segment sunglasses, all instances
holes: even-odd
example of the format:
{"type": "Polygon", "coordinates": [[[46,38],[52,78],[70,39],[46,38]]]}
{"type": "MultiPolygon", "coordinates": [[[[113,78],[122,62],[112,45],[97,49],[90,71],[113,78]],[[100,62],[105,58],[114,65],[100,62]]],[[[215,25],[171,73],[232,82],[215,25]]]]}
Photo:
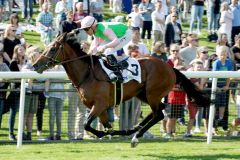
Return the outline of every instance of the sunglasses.
{"type": "Polygon", "coordinates": [[[173,52],[179,52],[179,50],[170,50],[173,52]]]}
{"type": "Polygon", "coordinates": [[[88,32],[89,31],[91,27],[87,27],[89,28],[84,28],[84,31],[88,32]]]}
{"type": "Polygon", "coordinates": [[[207,54],[208,54],[208,51],[203,51],[200,53],[207,54]]]}
{"type": "Polygon", "coordinates": [[[16,30],[12,30],[12,32],[16,32],[16,30]]]}
{"type": "Polygon", "coordinates": [[[178,17],[176,16],[171,16],[174,17],[178,17]]]}

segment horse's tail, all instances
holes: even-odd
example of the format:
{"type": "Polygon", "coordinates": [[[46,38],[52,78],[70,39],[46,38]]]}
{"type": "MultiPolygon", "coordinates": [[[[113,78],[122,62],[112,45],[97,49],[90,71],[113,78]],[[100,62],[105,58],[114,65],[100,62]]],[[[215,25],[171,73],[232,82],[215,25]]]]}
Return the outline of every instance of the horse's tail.
{"type": "Polygon", "coordinates": [[[193,83],[183,74],[178,70],[174,68],[173,69],[176,75],[176,84],[178,84],[183,87],[184,91],[186,92],[189,99],[194,100],[195,103],[199,106],[206,107],[210,105],[210,99],[209,95],[208,95],[203,92],[193,83]]]}

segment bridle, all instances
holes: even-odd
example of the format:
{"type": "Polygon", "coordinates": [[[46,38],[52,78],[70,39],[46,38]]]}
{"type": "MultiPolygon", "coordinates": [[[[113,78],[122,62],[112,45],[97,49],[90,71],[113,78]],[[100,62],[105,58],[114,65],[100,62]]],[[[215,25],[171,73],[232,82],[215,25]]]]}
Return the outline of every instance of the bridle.
{"type": "Polygon", "coordinates": [[[54,47],[56,44],[57,43],[59,47],[57,48],[53,48],[58,50],[55,52],[57,52],[56,55],[55,55],[52,57],[47,56],[46,54],[42,54],[41,57],[44,57],[48,59],[49,60],[45,66],[49,69],[51,64],[58,65],[60,65],[71,62],[87,57],[92,56],[88,54],[81,56],[78,57],[78,56],[74,58],[61,61],[60,61],[57,59],[59,55],[63,55],[61,56],[65,55],[63,53],[64,46],[63,42],[55,41],[53,45],[54,47]]]}

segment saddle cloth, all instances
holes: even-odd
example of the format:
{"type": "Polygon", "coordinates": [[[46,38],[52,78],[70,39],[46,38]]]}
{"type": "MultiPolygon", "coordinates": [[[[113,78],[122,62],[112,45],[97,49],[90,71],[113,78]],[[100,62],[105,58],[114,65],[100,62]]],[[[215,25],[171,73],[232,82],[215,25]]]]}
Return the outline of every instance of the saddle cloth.
{"type": "MultiPolygon", "coordinates": [[[[128,64],[128,68],[123,70],[122,72],[123,80],[124,78],[124,83],[126,83],[131,80],[135,80],[139,82],[140,84],[141,82],[141,70],[140,65],[138,61],[136,59],[132,58],[130,58],[130,57],[126,60],[128,64]]],[[[112,70],[108,69],[104,64],[103,60],[101,59],[99,59],[99,61],[103,69],[110,79],[113,79],[117,77],[112,70]]]]}

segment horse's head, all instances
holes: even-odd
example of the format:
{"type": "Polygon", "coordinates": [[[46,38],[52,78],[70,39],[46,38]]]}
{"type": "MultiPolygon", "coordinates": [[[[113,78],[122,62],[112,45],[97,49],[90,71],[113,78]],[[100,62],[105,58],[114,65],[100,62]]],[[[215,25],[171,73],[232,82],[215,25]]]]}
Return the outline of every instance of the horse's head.
{"type": "Polygon", "coordinates": [[[65,60],[66,56],[65,54],[66,54],[65,50],[68,49],[63,45],[65,45],[67,37],[68,37],[67,33],[65,33],[55,39],[55,41],[54,41],[47,46],[47,47],[38,59],[34,64],[33,66],[36,72],[41,73],[46,70],[53,67],[58,64],[62,64],[60,63],[65,60]]]}

